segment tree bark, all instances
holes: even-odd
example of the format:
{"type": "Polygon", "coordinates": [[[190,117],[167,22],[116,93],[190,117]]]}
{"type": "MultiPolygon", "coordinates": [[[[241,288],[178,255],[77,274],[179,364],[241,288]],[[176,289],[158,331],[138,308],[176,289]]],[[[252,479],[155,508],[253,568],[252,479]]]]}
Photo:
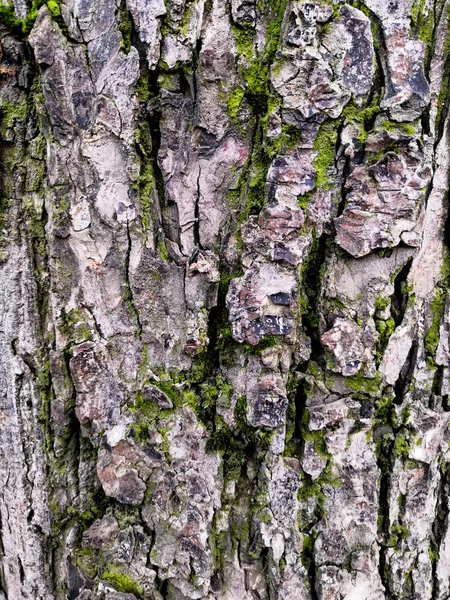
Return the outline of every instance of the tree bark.
{"type": "Polygon", "coordinates": [[[448,193],[450,160],[449,89],[450,59],[449,0],[318,2],[273,0],[16,0],[0,3],[0,395],[0,503],[1,537],[0,600],[195,600],[309,600],[448,599],[450,594],[449,453],[450,330],[448,193]]]}

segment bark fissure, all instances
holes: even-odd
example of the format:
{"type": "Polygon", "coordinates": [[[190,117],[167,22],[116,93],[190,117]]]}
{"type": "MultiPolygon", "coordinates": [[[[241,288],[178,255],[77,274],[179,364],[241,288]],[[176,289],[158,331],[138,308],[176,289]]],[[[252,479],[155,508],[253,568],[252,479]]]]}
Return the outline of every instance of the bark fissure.
{"type": "Polygon", "coordinates": [[[0,577],[6,600],[114,599],[163,600],[321,600],[346,597],[443,600],[448,580],[448,401],[450,373],[448,275],[448,70],[448,2],[326,4],[261,0],[163,2],[88,0],[80,5],[15,0],[12,7],[0,7],[0,193],[0,407],[1,514],[0,577]]]}

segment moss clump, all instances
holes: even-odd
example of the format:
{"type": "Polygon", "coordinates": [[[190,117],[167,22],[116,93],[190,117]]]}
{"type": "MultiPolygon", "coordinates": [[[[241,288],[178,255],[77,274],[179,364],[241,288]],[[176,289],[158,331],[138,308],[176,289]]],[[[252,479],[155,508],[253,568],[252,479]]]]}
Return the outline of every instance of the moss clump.
{"type": "Polygon", "coordinates": [[[30,33],[36,19],[38,10],[45,2],[45,0],[33,0],[32,6],[28,13],[27,17],[24,19],[17,19],[15,13],[13,5],[5,6],[4,5],[0,6],[0,21],[6,25],[12,30],[16,32],[26,34],[30,33]]]}
{"type": "Polygon", "coordinates": [[[386,310],[391,304],[391,299],[389,298],[384,298],[380,296],[378,297],[377,297],[374,304],[375,312],[379,311],[382,312],[386,310]]]}
{"type": "Polygon", "coordinates": [[[440,325],[444,312],[446,296],[446,291],[438,287],[436,291],[435,297],[431,304],[432,322],[425,338],[425,351],[428,357],[433,361],[436,353],[439,342],[439,335],[440,325]]]}
{"type": "Polygon", "coordinates": [[[321,261],[320,241],[314,230],[313,236],[308,254],[301,267],[298,295],[301,315],[306,326],[312,332],[316,332],[318,328],[319,324],[318,314],[315,308],[317,300],[317,291],[320,287],[321,272],[319,268],[316,271],[316,267],[321,261]]]}
{"type": "Polygon", "coordinates": [[[169,255],[166,244],[164,240],[162,240],[160,244],[159,251],[159,257],[160,259],[165,261],[169,261],[169,255]]]}
{"type": "Polygon", "coordinates": [[[66,26],[64,21],[61,16],[60,3],[58,0],[32,0],[28,13],[25,19],[17,19],[15,13],[12,3],[7,6],[0,6],[0,21],[6,25],[12,30],[18,33],[28,35],[33,27],[39,10],[44,4],[47,4],[48,9],[62,31],[66,32],[66,26]]]}
{"type": "Polygon", "coordinates": [[[383,129],[389,132],[399,132],[412,137],[415,135],[416,127],[415,123],[403,123],[386,120],[382,125],[382,129],[383,129]]]}
{"type": "Polygon", "coordinates": [[[209,409],[215,406],[220,398],[222,404],[229,404],[233,389],[231,385],[223,381],[222,377],[218,376],[216,379],[215,384],[207,383],[200,384],[200,394],[202,405],[205,409],[209,409]]]}
{"type": "Polygon", "coordinates": [[[86,312],[78,308],[67,312],[64,311],[62,317],[63,322],[61,329],[64,335],[72,342],[88,341],[88,340],[92,339],[92,333],[88,323],[86,312]]]}
{"type": "Polygon", "coordinates": [[[15,13],[14,8],[12,4],[8,6],[0,5],[0,20],[3,24],[7,25],[10,29],[22,31],[22,24],[21,20],[17,19],[15,13]]]}
{"type": "Polygon", "coordinates": [[[220,365],[225,368],[231,366],[235,359],[240,346],[234,339],[232,336],[231,327],[229,322],[225,322],[218,332],[215,350],[218,356],[220,365]]]}
{"type": "MultiPolygon", "coordinates": [[[[298,145],[301,139],[301,131],[298,126],[294,125],[283,124],[281,134],[275,138],[266,138],[265,143],[265,148],[267,155],[271,160],[277,156],[285,149],[290,149],[298,145]]],[[[269,115],[271,111],[269,106],[269,115]]]]}
{"type": "Polygon", "coordinates": [[[156,187],[152,163],[148,163],[143,166],[138,181],[140,196],[140,201],[142,213],[142,222],[143,234],[145,239],[149,230],[152,216],[152,194],[156,187]]]}
{"type": "Polygon", "coordinates": [[[430,542],[428,552],[430,560],[432,563],[436,563],[438,561],[440,556],[439,549],[434,539],[430,539],[430,542]]]}
{"type": "Polygon", "coordinates": [[[153,198],[157,193],[157,189],[152,152],[152,141],[148,123],[144,123],[135,131],[135,140],[140,155],[141,165],[139,174],[133,183],[133,188],[139,195],[141,210],[142,233],[145,240],[146,239],[153,219],[152,208],[153,198]]]}
{"type": "Polygon", "coordinates": [[[380,385],[381,383],[381,376],[378,372],[374,378],[366,378],[363,373],[365,368],[362,366],[359,372],[346,378],[345,381],[350,390],[357,394],[365,396],[372,396],[376,397],[380,395],[381,391],[380,385]]]}
{"type": "Polygon", "coordinates": [[[409,419],[411,413],[411,409],[410,406],[407,406],[402,409],[401,414],[402,424],[405,425],[406,425],[409,419]]]}
{"type": "Polygon", "coordinates": [[[236,25],[232,26],[234,36],[236,43],[237,50],[240,56],[244,57],[248,60],[251,60],[253,55],[253,46],[254,30],[249,27],[244,27],[236,25]]]}
{"type": "Polygon", "coordinates": [[[308,572],[314,565],[314,561],[313,557],[314,553],[314,548],[315,540],[318,534],[314,534],[310,535],[305,535],[303,538],[303,544],[301,553],[300,557],[303,565],[308,572]]]}
{"type": "Polygon", "coordinates": [[[388,433],[383,436],[376,441],[376,449],[377,463],[382,475],[386,475],[390,476],[392,473],[393,465],[392,454],[395,437],[392,433],[388,433]]]}
{"type": "Polygon", "coordinates": [[[407,527],[403,525],[397,524],[392,526],[390,535],[387,543],[388,547],[394,547],[398,546],[401,541],[408,537],[409,531],[407,527]]]}
{"type": "Polygon", "coordinates": [[[273,156],[280,148],[283,142],[279,140],[275,141],[269,140],[266,135],[268,119],[270,114],[279,102],[271,92],[269,82],[270,68],[279,44],[281,32],[281,25],[287,0],[263,0],[260,4],[260,11],[267,23],[266,43],[262,51],[253,58],[252,31],[246,28],[234,28],[235,34],[240,52],[248,57],[241,69],[241,73],[244,85],[235,89],[227,100],[230,117],[235,118],[244,97],[253,113],[252,121],[255,125],[253,152],[240,174],[236,190],[229,191],[227,195],[234,208],[246,202],[238,217],[238,226],[250,215],[259,213],[266,200],[266,177],[273,156]]]}
{"type": "Polygon", "coordinates": [[[330,171],[335,162],[335,149],[338,135],[335,121],[323,123],[318,132],[313,148],[316,153],[317,153],[313,163],[314,169],[316,170],[315,183],[317,188],[321,187],[326,190],[330,189],[332,185],[332,179],[330,176],[330,171]]]}
{"type": "Polygon", "coordinates": [[[254,345],[249,344],[244,342],[243,347],[244,351],[247,355],[254,354],[260,354],[263,349],[274,347],[279,344],[279,339],[275,336],[264,336],[258,344],[254,345]]]}
{"type": "MultiPolygon", "coordinates": [[[[442,78],[440,91],[438,96],[437,109],[435,125],[437,133],[440,133],[448,111],[450,99],[450,61],[448,58],[450,55],[450,26],[447,31],[442,55],[448,57],[444,65],[444,70],[442,78]]],[[[448,18],[448,23],[450,23],[450,14],[448,18]]]]}
{"type": "Polygon", "coordinates": [[[122,36],[121,48],[127,55],[131,48],[132,23],[130,16],[128,12],[127,7],[125,0],[121,0],[118,12],[118,28],[122,36]]]}
{"type": "Polygon", "coordinates": [[[413,28],[417,26],[419,22],[419,18],[422,12],[425,3],[424,0],[413,0],[413,1],[410,13],[410,19],[411,25],[413,28]]]}
{"type": "Polygon", "coordinates": [[[247,400],[245,396],[241,396],[236,403],[234,412],[235,420],[235,425],[232,431],[229,427],[221,418],[216,416],[215,425],[215,430],[210,436],[207,442],[207,450],[221,453],[223,457],[224,473],[225,480],[238,479],[241,473],[242,467],[248,460],[249,453],[251,453],[256,462],[261,461],[271,442],[273,435],[273,431],[258,430],[247,424],[247,400]]]}
{"type": "Polygon", "coordinates": [[[144,103],[148,102],[151,98],[153,94],[150,88],[149,75],[148,68],[144,64],[140,70],[140,75],[135,87],[135,92],[138,99],[140,103],[144,103]]]}
{"type": "Polygon", "coordinates": [[[242,87],[238,86],[230,93],[227,99],[227,111],[230,117],[233,121],[237,121],[238,112],[245,95],[245,91],[242,87]]]}
{"type": "Polygon", "coordinates": [[[301,426],[302,438],[306,441],[313,443],[315,452],[318,456],[324,460],[329,460],[332,456],[327,450],[325,440],[326,431],[319,430],[317,431],[309,431],[309,411],[305,410],[301,418],[301,426]]]}
{"type": "Polygon", "coordinates": [[[386,320],[375,320],[377,330],[379,335],[377,342],[376,351],[376,363],[378,367],[381,362],[390,337],[395,329],[395,320],[391,317],[386,320]]]}
{"type": "Polygon", "coordinates": [[[404,435],[405,434],[398,434],[395,440],[394,447],[394,452],[396,456],[404,459],[408,458],[410,449],[409,444],[404,435]]]}
{"type": "Polygon", "coordinates": [[[315,499],[315,504],[312,516],[308,510],[300,510],[298,517],[298,525],[301,531],[309,531],[312,524],[322,519],[326,516],[326,509],[325,507],[327,498],[324,492],[324,486],[332,486],[336,488],[342,485],[341,479],[332,478],[332,459],[327,452],[328,460],[327,465],[317,479],[313,481],[309,474],[303,473],[302,482],[297,495],[299,502],[304,505],[308,505],[312,499],[315,499]]]}
{"type": "Polygon", "coordinates": [[[340,479],[333,477],[333,456],[328,452],[325,440],[326,430],[312,431],[309,428],[309,411],[305,409],[302,413],[299,420],[300,434],[301,439],[313,444],[315,453],[327,464],[317,479],[313,480],[310,475],[304,472],[302,475],[302,482],[298,492],[298,499],[301,504],[308,504],[311,499],[315,499],[315,504],[312,516],[312,520],[308,510],[300,510],[298,520],[299,528],[304,531],[309,531],[312,524],[323,518],[326,514],[325,503],[326,505],[326,497],[324,491],[324,486],[329,485],[335,487],[339,487],[341,483],[340,479]]]}
{"type": "Polygon", "coordinates": [[[434,43],[435,27],[435,17],[433,9],[430,9],[426,15],[421,12],[420,20],[419,39],[425,43],[426,47],[425,62],[428,63],[434,43]]]}
{"type": "Polygon", "coordinates": [[[48,0],[47,2],[47,6],[53,17],[59,17],[61,14],[59,3],[55,0],[48,0]]]}
{"type": "Polygon", "coordinates": [[[133,593],[137,598],[142,599],[144,593],[142,587],[126,573],[121,572],[117,565],[111,565],[106,567],[102,575],[102,578],[110,582],[115,587],[117,591],[125,593],[133,593]]]}
{"type": "Polygon", "coordinates": [[[140,422],[142,423],[133,424],[131,428],[132,434],[135,440],[141,444],[144,444],[149,441],[150,435],[149,424],[144,422],[140,422]]]}
{"type": "Polygon", "coordinates": [[[368,134],[368,130],[372,125],[376,117],[381,111],[381,109],[378,103],[378,98],[375,97],[372,104],[363,109],[357,106],[352,102],[347,105],[343,110],[342,117],[349,122],[356,122],[360,124],[362,129],[359,141],[362,143],[366,140],[368,134]]]}
{"type": "Polygon", "coordinates": [[[101,557],[98,553],[94,553],[93,549],[87,548],[76,548],[72,553],[71,557],[75,565],[89,578],[94,579],[99,573],[99,564],[101,557]]]}

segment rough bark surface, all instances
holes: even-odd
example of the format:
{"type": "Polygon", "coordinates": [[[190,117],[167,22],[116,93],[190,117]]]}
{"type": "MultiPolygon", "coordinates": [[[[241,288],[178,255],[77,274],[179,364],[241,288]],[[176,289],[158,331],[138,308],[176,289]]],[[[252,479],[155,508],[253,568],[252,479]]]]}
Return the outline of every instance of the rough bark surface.
{"type": "Polygon", "coordinates": [[[0,600],[335,600],[447,600],[450,596],[450,402],[450,273],[448,203],[450,158],[449,87],[450,56],[449,0],[292,0],[1,0],[0,5],[0,551],[0,600]]]}

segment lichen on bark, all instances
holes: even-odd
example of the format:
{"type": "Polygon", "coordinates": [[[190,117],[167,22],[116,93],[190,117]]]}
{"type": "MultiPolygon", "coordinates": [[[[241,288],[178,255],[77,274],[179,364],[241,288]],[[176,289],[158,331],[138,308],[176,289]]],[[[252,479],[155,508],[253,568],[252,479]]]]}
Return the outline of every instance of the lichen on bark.
{"type": "Polygon", "coordinates": [[[250,0],[76,0],[48,1],[4,0],[0,4],[0,379],[1,385],[0,600],[209,600],[446,599],[450,583],[449,474],[450,317],[448,237],[449,139],[449,2],[322,2],[250,0]]]}

